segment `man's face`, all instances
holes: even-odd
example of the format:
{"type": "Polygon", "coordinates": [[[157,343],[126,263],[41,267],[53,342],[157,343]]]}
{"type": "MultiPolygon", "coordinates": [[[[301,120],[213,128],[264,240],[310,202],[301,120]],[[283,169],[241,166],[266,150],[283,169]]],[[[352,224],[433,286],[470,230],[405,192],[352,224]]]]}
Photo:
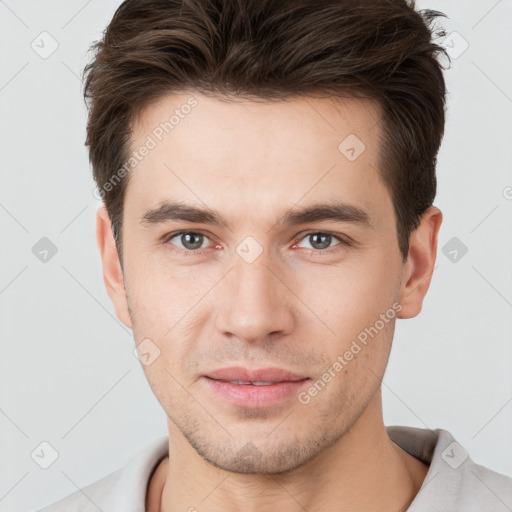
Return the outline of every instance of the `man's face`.
{"type": "Polygon", "coordinates": [[[380,386],[389,355],[404,266],[398,247],[395,218],[390,194],[377,173],[379,142],[378,112],[371,103],[353,100],[295,99],[285,102],[221,101],[192,92],[170,95],[147,109],[133,131],[133,150],[145,145],[150,135],[157,143],[131,172],[124,205],[123,250],[124,277],[131,323],[137,345],[144,340],[151,354],[161,353],[144,371],[154,392],[170,420],[169,427],[187,439],[202,457],[221,468],[241,472],[279,472],[302,465],[340,438],[357,421],[380,386]],[[272,384],[272,388],[215,382],[207,376],[229,366],[254,370],[272,367],[283,369],[308,380],[293,384],[272,384]],[[228,223],[213,223],[204,218],[175,219],[169,208],[155,211],[165,203],[175,203],[216,212],[228,223]],[[290,219],[291,214],[321,205],[346,205],[339,218],[290,219]],[[167,134],[153,131],[193,96],[198,102],[167,134]],[[343,356],[351,350],[353,358],[343,356]]]}

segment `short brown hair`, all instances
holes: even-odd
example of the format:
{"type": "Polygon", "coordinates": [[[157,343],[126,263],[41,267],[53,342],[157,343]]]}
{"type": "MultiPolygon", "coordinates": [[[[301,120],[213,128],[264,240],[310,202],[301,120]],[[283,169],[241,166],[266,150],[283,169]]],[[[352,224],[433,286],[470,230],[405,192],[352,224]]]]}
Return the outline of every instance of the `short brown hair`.
{"type": "MultiPolygon", "coordinates": [[[[381,108],[383,124],[379,171],[394,203],[399,247],[404,261],[408,256],[410,234],[418,225],[421,214],[432,204],[436,194],[436,159],[444,132],[446,89],[439,54],[449,57],[445,49],[434,42],[433,21],[444,13],[431,10],[417,11],[413,0],[127,0],[117,9],[101,40],[93,43],[94,58],[84,69],[84,97],[89,109],[86,140],[95,180],[110,217],[120,257],[122,245],[123,202],[129,174],[120,179],[117,173],[129,159],[131,128],[146,106],[170,93],[190,89],[219,97],[247,97],[279,99],[302,95],[352,96],[375,99],[381,108]]],[[[447,35],[442,29],[437,36],[447,35]]]]}

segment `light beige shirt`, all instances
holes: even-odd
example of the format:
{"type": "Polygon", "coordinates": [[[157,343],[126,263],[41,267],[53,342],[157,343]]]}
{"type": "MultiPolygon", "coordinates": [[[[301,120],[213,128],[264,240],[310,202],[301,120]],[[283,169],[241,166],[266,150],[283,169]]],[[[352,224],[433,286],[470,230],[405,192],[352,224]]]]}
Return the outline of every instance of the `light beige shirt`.
{"type": "MultiPolygon", "coordinates": [[[[390,439],[407,452],[430,466],[421,488],[408,509],[408,512],[512,512],[512,479],[506,476],[474,463],[465,450],[448,431],[441,429],[432,430],[401,426],[388,426],[386,428],[390,439]]],[[[151,474],[162,459],[168,455],[168,438],[165,436],[154,441],[134,456],[126,465],[78,491],[37,512],[132,512],[145,512],[145,496],[151,474]]]]}

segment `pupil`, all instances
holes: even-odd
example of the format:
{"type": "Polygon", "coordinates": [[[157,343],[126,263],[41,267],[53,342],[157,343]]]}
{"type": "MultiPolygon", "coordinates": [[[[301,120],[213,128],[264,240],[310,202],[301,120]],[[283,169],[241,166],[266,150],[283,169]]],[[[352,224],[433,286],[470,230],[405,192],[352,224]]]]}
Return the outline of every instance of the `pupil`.
{"type": "Polygon", "coordinates": [[[310,238],[312,246],[317,248],[318,249],[324,249],[328,247],[329,247],[331,239],[331,235],[327,234],[323,234],[317,233],[318,234],[314,234],[310,235],[310,238]]]}
{"type": "Polygon", "coordinates": [[[182,242],[185,247],[192,250],[200,248],[202,244],[202,236],[204,235],[198,234],[193,234],[187,233],[189,234],[183,234],[182,237],[182,242]],[[197,241],[191,241],[195,236],[196,240],[197,241]]]}

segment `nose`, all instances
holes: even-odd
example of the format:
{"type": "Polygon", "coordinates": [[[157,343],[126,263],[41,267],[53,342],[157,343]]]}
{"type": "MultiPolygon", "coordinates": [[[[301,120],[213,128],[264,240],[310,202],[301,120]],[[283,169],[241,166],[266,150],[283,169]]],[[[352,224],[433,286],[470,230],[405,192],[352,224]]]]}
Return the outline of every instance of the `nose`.
{"type": "Polygon", "coordinates": [[[217,309],[216,324],[217,329],[225,336],[235,337],[253,344],[265,344],[271,337],[275,338],[292,332],[295,320],[294,313],[295,309],[293,304],[294,296],[285,283],[286,281],[276,268],[271,267],[267,258],[262,254],[256,261],[249,263],[236,256],[234,260],[234,267],[222,282],[222,286],[219,290],[221,296],[217,295],[219,302],[217,309]]]}

